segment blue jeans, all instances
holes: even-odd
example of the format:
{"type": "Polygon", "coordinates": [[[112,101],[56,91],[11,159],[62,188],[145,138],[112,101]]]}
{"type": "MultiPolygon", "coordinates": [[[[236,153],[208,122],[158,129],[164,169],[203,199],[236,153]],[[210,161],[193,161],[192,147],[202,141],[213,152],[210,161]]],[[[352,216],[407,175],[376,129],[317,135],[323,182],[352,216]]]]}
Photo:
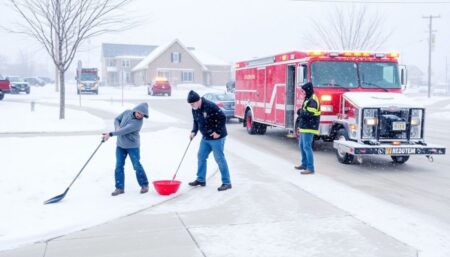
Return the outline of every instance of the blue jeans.
{"type": "Polygon", "coordinates": [[[207,166],[207,159],[209,155],[212,151],[221,173],[222,181],[223,184],[231,184],[228,166],[224,153],[225,136],[224,138],[213,140],[207,140],[202,138],[198,152],[198,163],[197,180],[201,182],[205,182],[206,178],[207,166]]]}
{"type": "Polygon", "coordinates": [[[310,133],[301,133],[300,135],[300,139],[299,146],[301,153],[301,166],[305,167],[309,170],[314,172],[315,171],[314,166],[314,160],[312,146],[313,142],[314,134],[310,133]]]}
{"type": "Polygon", "coordinates": [[[125,149],[120,147],[116,147],[116,157],[115,180],[115,187],[118,189],[124,189],[124,170],[125,160],[128,154],[129,155],[134,169],[136,172],[136,177],[138,182],[141,187],[149,185],[148,180],[145,172],[140,162],[140,148],[135,148],[125,149]]]}

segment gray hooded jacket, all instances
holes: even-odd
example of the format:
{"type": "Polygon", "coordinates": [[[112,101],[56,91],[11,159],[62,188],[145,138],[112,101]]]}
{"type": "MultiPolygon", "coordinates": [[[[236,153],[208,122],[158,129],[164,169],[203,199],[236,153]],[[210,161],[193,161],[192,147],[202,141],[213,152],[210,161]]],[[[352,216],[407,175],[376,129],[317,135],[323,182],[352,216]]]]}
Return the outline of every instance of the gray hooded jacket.
{"type": "Polygon", "coordinates": [[[117,136],[117,146],[125,149],[136,148],[140,148],[140,137],[139,133],[142,127],[143,123],[143,119],[140,120],[135,118],[134,113],[137,111],[143,113],[145,118],[148,118],[148,103],[141,103],[131,110],[127,110],[125,111],[115,118],[114,125],[116,130],[110,134],[113,136],[117,136]]]}

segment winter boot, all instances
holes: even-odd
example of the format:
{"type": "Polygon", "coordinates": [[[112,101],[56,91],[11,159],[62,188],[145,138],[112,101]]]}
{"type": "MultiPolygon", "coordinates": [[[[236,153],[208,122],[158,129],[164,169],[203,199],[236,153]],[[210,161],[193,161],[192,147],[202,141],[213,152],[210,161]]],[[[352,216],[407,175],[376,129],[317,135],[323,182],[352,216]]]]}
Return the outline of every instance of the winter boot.
{"type": "Polygon", "coordinates": [[[307,168],[301,165],[297,165],[299,166],[294,166],[294,168],[298,170],[303,170],[301,171],[306,170],[306,169],[307,168]]]}
{"type": "Polygon", "coordinates": [[[206,186],[206,182],[201,182],[197,180],[196,180],[192,182],[187,183],[189,184],[189,185],[194,187],[197,186],[206,186]]]}
{"type": "Polygon", "coordinates": [[[116,190],[111,193],[112,196],[116,196],[124,193],[124,190],[122,189],[114,189],[116,190]]]}
{"type": "Polygon", "coordinates": [[[216,190],[220,191],[224,191],[232,188],[232,185],[230,184],[223,184],[216,190]]]}
{"type": "Polygon", "coordinates": [[[299,172],[303,175],[314,174],[314,171],[306,169],[306,170],[299,172]]]}
{"type": "Polygon", "coordinates": [[[149,190],[149,188],[147,184],[146,186],[142,186],[141,190],[140,191],[141,194],[147,193],[149,190]]]}

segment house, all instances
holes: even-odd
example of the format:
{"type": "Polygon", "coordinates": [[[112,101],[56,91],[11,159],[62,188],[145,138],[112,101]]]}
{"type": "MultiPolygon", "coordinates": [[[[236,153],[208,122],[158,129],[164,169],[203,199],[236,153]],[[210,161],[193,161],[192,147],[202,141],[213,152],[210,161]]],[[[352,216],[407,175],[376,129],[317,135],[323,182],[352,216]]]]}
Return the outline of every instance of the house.
{"type": "Polygon", "coordinates": [[[104,43],[102,45],[102,53],[101,57],[102,73],[101,78],[104,84],[110,86],[119,86],[123,84],[134,84],[131,74],[131,69],[144,59],[150,53],[158,47],[156,46],[144,45],[118,44],[104,43]]]}
{"type": "Polygon", "coordinates": [[[195,48],[184,46],[177,38],[171,42],[167,44],[159,46],[150,53],[131,70],[132,81],[137,85],[143,85],[149,83],[157,77],[166,77],[172,85],[187,83],[193,83],[207,85],[225,85],[227,81],[231,78],[231,65],[217,58],[195,49],[195,48]]]}

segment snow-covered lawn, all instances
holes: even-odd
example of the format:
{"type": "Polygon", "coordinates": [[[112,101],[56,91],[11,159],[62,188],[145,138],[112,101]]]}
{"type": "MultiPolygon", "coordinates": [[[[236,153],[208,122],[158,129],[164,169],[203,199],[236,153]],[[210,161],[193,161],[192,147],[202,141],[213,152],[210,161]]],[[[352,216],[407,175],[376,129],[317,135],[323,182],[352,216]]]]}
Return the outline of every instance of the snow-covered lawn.
{"type": "MultiPolygon", "coordinates": [[[[66,136],[22,137],[0,137],[1,174],[0,185],[0,202],[2,206],[0,228],[0,250],[11,248],[20,245],[50,238],[95,225],[144,209],[174,196],[159,196],[152,187],[149,193],[141,195],[130,161],[126,162],[126,194],[111,198],[110,194],[114,189],[115,139],[104,143],[65,197],[60,203],[52,205],[43,205],[43,201],[60,194],[64,191],[95,149],[100,143],[100,135],[84,136],[66,136]]],[[[67,120],[58,120],[58,108],[44,105],[37,105],[34,112],[29,111],[30,104],[1,101],[0,106],[0,115],[4,122],[0,122],[0,132],[39,132],[44,131],[63,132],[112,129],[112,122],[106,124],[103,120],[82,111],[67,110],[67,120]]],[[[190,131],[177,128],[168,128],[164,130],[141,134],[141,160],[150,181],[161,179],[171,179],[189,142],[188,138],[190,131]]],[[[177,178],[183,182],[179,193],[188,190],[187,182],[195,177],[197,161],[198,137],[192,143],[178,174],[177,178]]],[[[88,101],[88,105],[118,113],[133,105],[123,107],[117,103],[112,104],[104,101],[88,101]]],[[[151,110],[149,121],[154,122],[180,122],[175,119],[151,110]]],[[[212,175],[217,168],[215,162],[211,161],[208,166],[208,175],[212,175]]],[[[13,96],[19,98],[24,95],[13,96]]]]}

